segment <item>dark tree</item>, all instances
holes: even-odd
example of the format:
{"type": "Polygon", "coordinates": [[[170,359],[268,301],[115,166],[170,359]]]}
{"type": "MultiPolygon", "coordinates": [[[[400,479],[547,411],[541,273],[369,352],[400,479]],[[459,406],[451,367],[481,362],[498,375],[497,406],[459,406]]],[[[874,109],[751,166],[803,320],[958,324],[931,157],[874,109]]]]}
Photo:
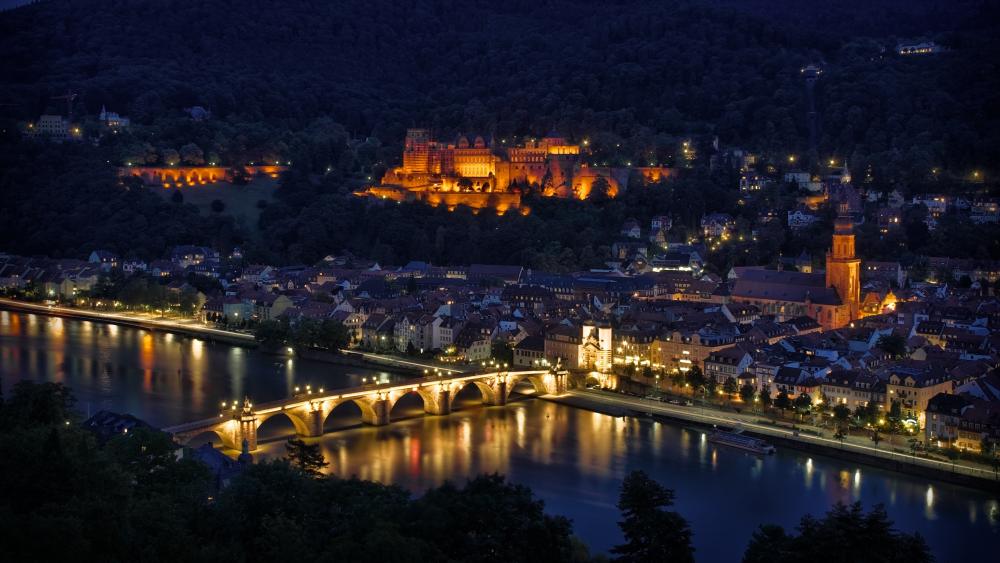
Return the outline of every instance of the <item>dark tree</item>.
{"type": "Polygon", "coordinates": [[[792,401],[789,395],[786,391],[782,390],[776,397],[774,400],[774,406],[781,410],[783,414],[788,409],[792,408],[792,401]]]}
{"type": "Polygon", "coordinates": [[[570,538],[571,524],[565,517],[544,515],[544,504],[526,487],[509,483],[501,476],[495,474],[480,476],[470,480],[460,489],[450,483],[429,491],[415,503],[409,517],[414,536],[425,538],[453,561],[487,562],[516,561],[546,563],[552,561],[569,561],[573,548],[570,538]]]}
{"type": "Polygon", "coordinates": [[[686,382],[693,390],[698,391],[707,384],[707,380],[699,366],[693,365],[687,372],[685,375],[686,382]]]}
{"type": "Polygon", "coordinates": [[[629,474],[623,482],[618,507],[622,512],[623,520],[618,523],[623,532],[626,543],[614,547],[611,551],[617,556],[614,560],[624,563],[642,563],[654,561],[673,562],[693,562],[692,534],[687,521],[677,512],[665,509],[674,503],[674,490],[664,488],[639,469],[629,474]]]}
{"type": "Polygon", "coordinates": [[[866,515],[859,502],[848,506],[838,503],[821,520],[808,515],[802,518],[798,527],[798,534],[788,534],[781,526],[769,525],[762,526],[754,534],[743,557],[743,563],[796,563],[810,561],[840,561],[856,563],[930,563],[933,558],[927,545],[919,534],[907,534],[895,530],[882,505],[877,505],[866,515]]]}
{"type": "Polygon", "coordinates": [[[731,377],[727,377],[724,382],[722,388],[724,393],[726,393],[730,398],[738,392],[739,387],[735,378],[731,377]]]}
{"type": "Polygon", "coordinates": [[[906,340],[900,335],[891,334],[880,337],[877,342],[877,346],[896,359],[902,358],[906,353],[906,340]]]}
{"type": "Polygon", "coordinates": [[[322,474],[321,470],[330,464],[325,459],[321,452],[318,444],[308,444],[299,439],[289,439],[286,443],[286,458],[291,465],[310,475],[317,476],[322,474]]]}

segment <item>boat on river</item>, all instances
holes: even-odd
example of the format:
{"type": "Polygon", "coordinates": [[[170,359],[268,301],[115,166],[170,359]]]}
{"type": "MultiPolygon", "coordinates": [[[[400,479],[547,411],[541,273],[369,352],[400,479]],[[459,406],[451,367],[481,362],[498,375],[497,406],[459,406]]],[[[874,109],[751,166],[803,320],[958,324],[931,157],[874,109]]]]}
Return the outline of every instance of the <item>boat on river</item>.
{"type": "Polygon", "coordinates": [[[748,451],[760,455],[768,455],[776,453],[775,447],[762,440],[745,435],[740,431],[730,431],[716,430],[707,438],[711,442],[726,445],[748,451]]]}

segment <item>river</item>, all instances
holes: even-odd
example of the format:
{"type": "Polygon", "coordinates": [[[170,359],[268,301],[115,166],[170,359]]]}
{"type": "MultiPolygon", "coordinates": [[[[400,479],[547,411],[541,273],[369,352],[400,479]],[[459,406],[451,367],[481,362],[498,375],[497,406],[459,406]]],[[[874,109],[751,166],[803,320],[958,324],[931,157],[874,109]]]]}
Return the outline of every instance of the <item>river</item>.
{"type": "MultiPolygon", "coordinates": [[[[393,410],[394,423],[384,427],[359,426],[350,405],[334,413],[327,426],[341,428],[319,440],[332,472],[398,484],[418,493],[447,479],[459,482],[474,474],[497,471],[530,488],[546,502],[546,511],[572,518],[575,532],[596,551],[605,551],[620,540],[615,504],[621,479],[631,469],[643,469],[676,492],[676,508],[691,522],[698,561],[737,561],[757,525],[771,522],[792,528],[804,513],[821,514],[837,501],[862,501],[866,508],[882,502],[901,530],[921,532],[940,561],[957,561],[979,556],[1000,538],[1000,504],[996,497],[978,491],[783,448],[765,459],[707,442],[701,432],[667,424],[616,418],[541,400],[524,400],[502,407],[481,407],[473,385],[456,398],[457,411],[447,417],[420,416],[419,398],[408,396],[393,410]]],[[[21,379],[60,381],[74,388],[82,411],[102,409],[129,412],[160,426],[216,415],[220,401],[248,395],[261,402],[286,396],[295,385],[345,386],[388,374],[323,363],[270,356],[251,350],[172,335],[88,322],[0,311],[0,374],[5,390],[21,379]]],[[[288,423],[277,416],[263,425],[258,459],[281,456],[288,423]]]]}

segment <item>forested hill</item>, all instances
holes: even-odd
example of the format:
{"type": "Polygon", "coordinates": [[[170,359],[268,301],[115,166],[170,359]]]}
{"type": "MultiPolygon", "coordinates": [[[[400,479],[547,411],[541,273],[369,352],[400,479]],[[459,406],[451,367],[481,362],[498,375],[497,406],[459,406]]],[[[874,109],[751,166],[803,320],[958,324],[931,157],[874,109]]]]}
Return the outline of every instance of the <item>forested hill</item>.
{"type": "MultiPolygon", "coordinates": [[[[785,162],[789,154],[806,154],[808,132],[803,67],[814,62],[824,69],[815,89],[820,129],[817,158],[844,160],[869,190],[915,192],[963,190],[973,169],[995,187],[1000,143],[1000,2],[959,0],[413,0],[42,0],[0,15],[0,250],[78,257],[97,247],[154,259],[170,244],[242,245],[255,260],[308,262],[343,249],[387,263],[429,259],[437,263],[504,262],[557,270],[600,264],[623,219],[670,211],[678,228],[694,229],[702,214],[714,211],[756,213],[736,206],[736,178],[708,175],[708,158],[699,158],[669,190],[623,197],[602,208],[588,202],[538,202],[529,217],[488,217],[403,206],[380,210],[348,195],[351,188],[396,162],[406,127],[430,127],[443,138],[461,132],[500,137],[540,135],[554,129],[576,141],[588,137],[593,156],[617,165],[650,160],[670,165],[682,139],[693,139],[705,156],[712,140],[761,153],[763,162],[785,162]],[[222,212],[206,217],[179,195],[171,204],[149,190],[117,190],[113,166],[130,162],[149,163],[190,144],[226,164],[274,158],[294,162],[257,225],[241,225],[222,212]],[[65,102],[53,97],[75,91],[74,115],[92,118],[103,106],[132,118],[132,128],[98,142],[51,145],[22,140],[18,128],[43,113],[66,113],[65,102]],[[894,53],[899,42],[935,41],[947,49],[938,55],[904,57],[894,53]],[[213,118],[194,122],[183,111],[192,106],[206,106],[213,118]]],[[[1000,246],[971,230],[966,237],[941,228],[934,237],[910,237],[909,253],[1000,256],[1000,246]]],[[[720,273],[733,263],[768,263],[778,256],[821,251],[829,236],[770,239],[760,254],[718,255],[720,273]]]]}
{"type": "Polygon", "coordinates": [[[314,117],[329,116],[355,134],[395,142],[405,127],[420,124],[444,130],[468,130],[509,134],[540,134],[554,127],[569,135],[608,131],[622,136],[715,133],[725,142],[763,150],[788,150],[804,144],[805,130],[800,67],[811,62],[825,62],[824,86],[820,89],[824,152],[860,157],[899,147],[894,136],[914,138],[926,130],[934,140],[953,135],[962,145],[958,151],[939,145],[920,158],[960,160],[954,166],[979,165],[996,153],[996,76],[995,10],[974,2],[911,1],[903,9],[888,0],[859,2],[724,0],[698,1],[458,0],[446,1],[211,0],[48,0],[0,15],[1,112],[21,119],[62,108],[51,97],[71,89],[80,92],[79,108],[95,114],[104,104],[145,123],[194,105],[207,106],[218,117],[284,120],[293,128],[314,117]],[[952,53],[916,62],[881,56],[906,33],[953,43],[952,53]],[[883,36],[870,40],[874,29],[884,29],[883,36]]]}

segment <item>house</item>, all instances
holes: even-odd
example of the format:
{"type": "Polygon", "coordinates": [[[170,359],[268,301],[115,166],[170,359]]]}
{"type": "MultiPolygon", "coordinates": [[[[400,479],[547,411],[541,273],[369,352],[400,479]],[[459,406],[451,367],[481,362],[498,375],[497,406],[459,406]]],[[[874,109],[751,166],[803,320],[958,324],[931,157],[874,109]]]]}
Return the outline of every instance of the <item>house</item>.
{"type": "Polygon", "coordinates": [[[428,314],[416,313],[406,313],[395,325],[395,339],[397,351],[406,352],[411,349],[420,353],[433,349],[434,324],[442,322],[438,318],[428,314]]]}
{"type": "Polygon", "coordinates": [[[792,211],[787,212],[787,225],[793,230],[801,230],[809,227],[818,221],[818,217],[806,208],[801,206],[792,211]]]}
{"type": "Polygon", "coordinates": [[[747,195],[759,192],[765,188],[768,180],[760,174],[746,172],[741,175],[739,183],[739,188],[742,193],[747,195]]]}
{"type": "Polygon", "coordinates": [[[215,297],[210,298],[205,301],[201,311],[201,318],[202,322],[230,323],[238,323],[250,319],[253,313],[253,305],[250,301],[231,296],[215,297]]]}
{"type": "Polygon", "coordinates": [[[932,41],[928,42],[898,44],[895,51],[901,56],[934,54],[941,53],[944,49],[943,47],[932,41]]]}
{"type": "Polygon", "coordinates": [[[130,124],[130,120],[128,117],[124,117],[115,112],[108,112],[103,104],[101,110],[98,116],[98,119],[102,124],[110,129],[118,129],[128,127],[130,124]]]}
{"type": "Polygon", "coordinates": [[[447,351],[453,346],[455,337],[464,325],[463,321],[452,316],[442,316],[439,321],[433,325],[432,340],[432,348],[447,351]]]}
{"type": "Polygon", "coordinates": [[[101,270],[106,272],[117,267],[119,264],[118,256],[108,250],[95,250],[89,255],[88,262],[99,266],[101,270]]]}
{"type": "Polygon", "coordinates": [[[138,272],[143,272],[147,271],[148,267],[147,263],[141,260],[126,260],[121,263],[122,271],[127,274],[134,274],[138,272]]]}
{"type": "Polygon", "coordinates": [[[861,276],[863,281],[876,280],[884,281],[896,288],[903,287],[906,277],[906,273],[900,262],[874,261],[864,261],[861,270],[861,276]]]}
{"type": "Polygon", "coordinates": [[[834,370],[829,373],[821,384],[821,396],[825,396],[832,405],[840,404],[847,407],[853,412],[859,407],[863,407],[876,400],[879,381],[875,375],[869,372],[850,370],[834,370]]]}
{"type": "Polygon", "coordinates": [[[713,378],[720,385],[730,378],[737,379],[753,362],[753,357],[746,347],[739,344],[711,352],[704,361],[704,376],[713,378]]]}
{"type": "Polygon", "coordinates": [[[927,194],[925,195],[913,196],[913,205],[922,205],[927,208],[927,212],[928,218],[938,219],[948,211],[948,196],[941,194],[927,194]]]}
{"type": "Polygon", "coordinates": [[[209,248],[205,247],[189,245],[183,245],[172,248],[170,257],[170,261],[181,269],[207,262],[219,262],[219,253],[209,248]]]}
{"type": "Polygon", "coordinates": [[[877,223],[880,235],[883,237],[899,231],[902,225],[902,211],[898,208],[886,207],[879,209],[877,216],[877,223]]]}
{"type": "Polygon", "coordinates": [[[931,362],[924,362],[908,360],[889,367],[889,376],[886,382],[886,398],[885,409],[890,410],[893,402],[898,402],[904,419],[914,420],[921,428],[925,428],[925,414],[928,403],[931,398],[940,393],[952,393],[954,389],[954,382],[943,369],[931,362]]]}
{"type": "Polygon", "coordinates": [[[722,213],[712,213],[702,217],[700,223],[703,233],[705,237],[713,238],[728,237],[731,232],[735,230],[736,224],[735,220],[728,214],[722,213]]]}
{"type": "Polygon", "coordinates": [[[286,295],[281,295],[268,292],[258,292],[251,300],[254,307],[253,314],[256,319],[261,321],[275,319],[279,316],[294,304],[290,297],[286,295]]]}
{"type": "Polygon", "coordinates": [[[467,280],[475,282],[487,282],[498,281],[504,284],[512,284],[519,283],[523,274],[523,268],[520,266],[473,264],[468,267],[467,280]]]}
{"type": "Polygon", "coordinates": [[[491,338],[491,332],[489,328],[477,322],[468,322],[457,334],[454,339],[454,347],[457,355],[464,357],[465,361],[476,362],[487,360],[492,354],[491,338]]]}
{"type": "Polygon", "coordinates": [[[975,223],[980,224],[990,223],[995,224],[1000,222],[1000,205],[997,198],[984,198],[982,199],[974,199],[970,204],[970,220],[975,223]]]}
{"type": "Polygon", "coordinates": [[[540,336],[528,336],[524,338],[513,347],[513,366],[537,369],[545,362],[545,340],[540,336]]]}
{"type": "Polygon", "coordinates": [[[634,239],[637,239],[641,238],[641,229],[637,220],[633,218],[629,218],[624,223],[620,232],[621,236],[634,239]]]}
{"type": "Polygon", "coordinates": [[[655,255],[648,263],[652,272],[677,271],[689,272],[693,275],[700,275],[704,264],[700,255],[695,251],[672,251],[664,254],[655,255]]]}
{"type": "Polygon", "coordinates": [[[554,365],[560,361],[569,369],[578,369],[579,349],[583,341],[580,328],[565,324],[559,324],[546,331],[544,337],[544,357],[549,363],[554,365]]]}
{"type": "Polygon", "coordinates": [[[539,312],[543,309],[545,304],[552,302],[555,298],[554,294],[549,290],[541,286],[520,284],[518,285],[510,285],[504,288],[500,296],[501,302],[513,308],[517,308],[524,309],[528,311],[539,312]]]}
{"type": "MultiPolygon", "coordinates": [[[[69,121],[60,115],[41,115],[37,122],[28,124],[26,132],[29,137],[39,137],[54,141],[63,141],[71,138],[71,129],[69,121]]],[[[78,128],[73,129],[78,132],[78,128]]]]}
{"type": "Polygon", "coordinates": [[[798,170],[787,170],[783,176],[783,182],[791,184],[795,184],[799,187],[805,189],[808,184],[813,180],[809,172],[798,170]]]}
{"type": "Polygon", "coordinates": [[[668,215],[657,215],[652,217],[651,222],[651,232],[661,231],[666,232],[672,230],[672,218],[668,215]]]}
{"type": "Polygon", "coordinates": [[[365,348],[379,352],[386,352],[392,350],[395,346],[395,326],[397,321],[394,317],[381,313],[372,313],[362,325],[362,344],[365,348]]]}

